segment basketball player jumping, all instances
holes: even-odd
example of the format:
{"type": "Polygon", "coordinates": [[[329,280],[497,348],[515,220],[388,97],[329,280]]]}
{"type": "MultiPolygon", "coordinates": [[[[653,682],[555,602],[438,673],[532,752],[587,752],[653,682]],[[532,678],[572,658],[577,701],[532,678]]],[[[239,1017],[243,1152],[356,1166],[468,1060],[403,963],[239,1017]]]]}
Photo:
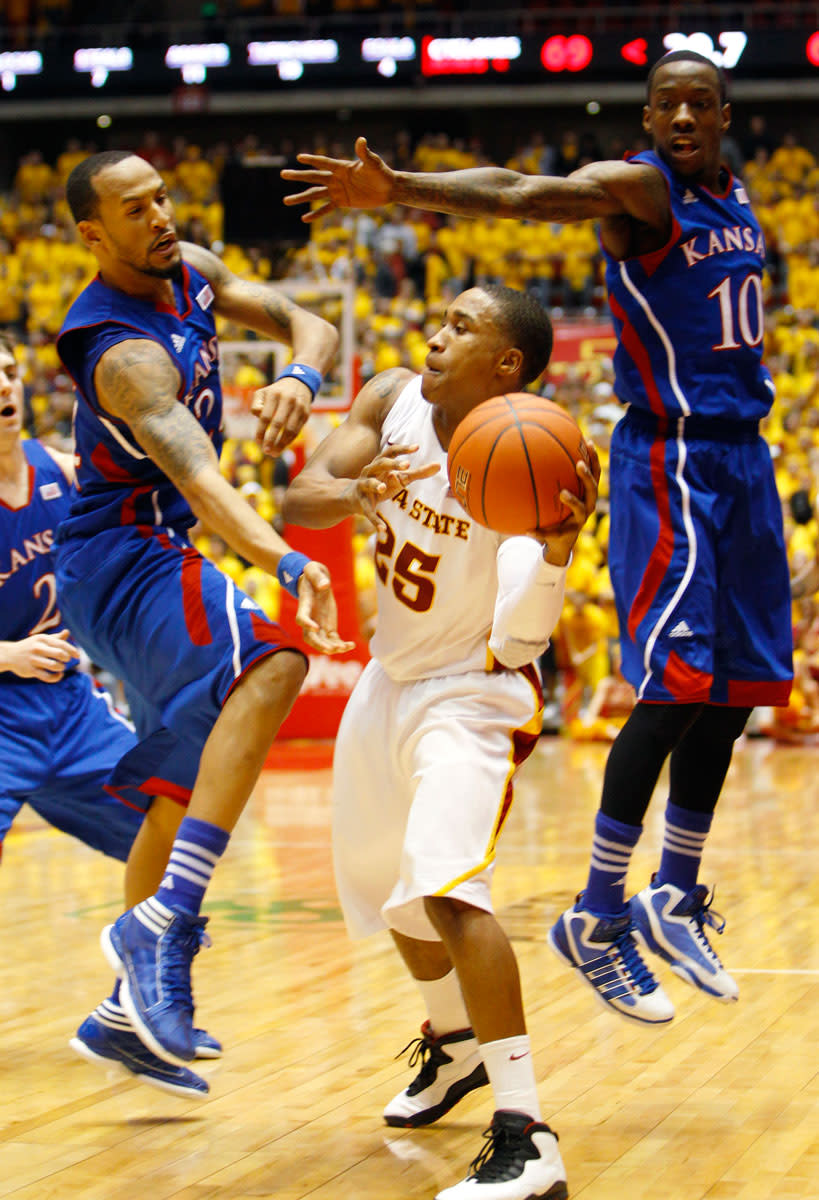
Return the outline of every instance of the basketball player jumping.
{"type": "Polygon", "coordinates": [[[721,163],[721,139],[732,119],[721,72],[708,58],[683,50],[660,58],[649,73],[643,124],[655,147],[626,161],[591,163],[566,177],[528,176],[493,167],[428,174],[392,170],[359,139],[354,162],[299,155],[311,170],[283,172],[285,177],[311,186],[287,202],[316,202],[306,221],[337,207],[371,208],[394,202],[447,213],[565,222],[597,218],[617,341],[615,394],[629,406],[612,437],[610,567],[620,626],[623,671],[639,700],[609,754],[586,889],[550,932],[550,944],[611,1009],[638,1020],[661,1023],[673,1018],[674,1007],[640,953],[642,944],[661,957],[686,981],[725,1002],[737,999],[737,987],[707,940],[706,925],[721,929],[705,885],[697,882],[701,857],[733,751],[753,706],[787,704],[792,677],[789,581],[780,509],[769,451],[757,428],[773,402],[773,384],[762,363],[764,239],[743,187],[721,163]],[[670,754],[670,789],[660,867],[652,883],[627,902],[625,888],[629,865],[660,770],[670,754]]]}
{"type": "MultiPolygon", "coordinates": [[[[58,338],[59,354],[76,383],[78,398],[75,423],[78,491],[56,540],[57,583],[66,622],[93,659],[126,683],[141,742],[111,782],[136,807],[150,807],[143,828],[152,843],[161,881],[154,893],[121,916],[102,936],[106,955],[122,980],[121,1000],[135,1031],[155,1055],[183,1065],[197,1054],[190,975],[192,961],[205,934],[200,908],[209,881],[265,760],[266,754],[306,675],[306,655],[212,564],[191,546],[185,534],[198,517],[245,558],[270,573],[299,598],[297,619],[310,646],[327,653],[351,648],[337,633],[335,604],[326,567],[295,553],[232,488],[218,470],[222,415],[215,317],[217,312],[291,345],[297,361],[257,397],[261,436],[274,452],[293,437],[310,412],[310,401],[335,353],[338,335],[331,325],[292,303],[275,289],[237,279],[209,250],[177,241],[168,191],[155,169],[134,154],[114,151],[84,159],[69,176],[66,195],[81,238],[99,262],[100,273],[73,302],[58,338]]],[[[110,1002],[119,1003],[119,982],[110,1002]]]]}
{"type": "Polygon", "coordinates": [[[431,337],[423,375],[396,368],[378,375],[362,389],[345,421],[324,440],[285,495],[284,518],[306,527],[330,527],[351,514],[364,514],[376,526],[377,622],[369,662],[345,709],[335,748],[333,845],[337,884],[349,932],[360,937],[387,927],[422,994],[427,1016],[411,1062],[422,1062],[418,1077],[385,1108],[386,1122],[398,1126],[430,1125],[473,1088],[491,1082],[495,1105],[490,1148],[474,1162],[471,1179],[441,1192],[438,1200],[459,1200],[481,1193],[474,1185],[505,1179],[504,1197],[566,1197],[565,1172],[552,1131],[542,1122],[515,956],[491,909],[490,886],[496,843],[509,808],[515,770],[531,751],[540,731],[540,688],[532,663],[544,649],[561,610],[565,570],[573,544],[596,502],[599,465],[592,449],[593,470],[577,465],[583,499],[561,492],[571,514],[563,524],[538,536],[505,538],[470,521],[447,485],[446,450],[458,422],[480,402],[497,394],[519,391],[544,370],[551,352],[552,334],[547,314],[531,296],[508,289],[481,285],[454,299],[440,330],[431,337]]]}

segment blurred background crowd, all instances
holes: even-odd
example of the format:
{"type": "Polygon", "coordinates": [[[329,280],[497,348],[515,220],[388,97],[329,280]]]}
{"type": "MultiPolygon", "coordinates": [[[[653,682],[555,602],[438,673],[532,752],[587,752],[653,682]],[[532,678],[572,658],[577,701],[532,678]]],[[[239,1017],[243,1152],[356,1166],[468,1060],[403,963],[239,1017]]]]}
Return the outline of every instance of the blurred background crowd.
{"type": "MultiPolygon", "coordinates": [[[[338,324],[343,303],[352,304],[354,355],[340,388],[350,394],[376,372],[399,365],[421,370],[429,337],[453,295],[477,282],[494,281],[532,290],[550,311],[557,328],[582,323],[600,335],[587,343],[595,349],[562,359],[560,351],[536,389],[567,407],[598,446],[604,468],[599,512],[581,537],[569,573],[566,606],[550,650],[541,663],[547,699],[543,730],[585,739],[611,739],[634,701],[618,670],[617,629],[607,565],[607,450],[611,429],[621,412],[613,393],[607,319],[599,247],[592,223],[564,226],[488,219],[469,221],[395,207],[380,213],[336,213],[317,221],[297,239],[227,240],[223,180],[231,162],[291,162],[297,149],[345,156],[351,147],[314,132],[309,144],[296,147],[289,138],[270,145],[252,133],[237,142],[202,143],[149,131],[126,145],[153,163],[166,180],[175,203],[179,236],[210,247],[238,274],[251,280],[299,281],[299,299],[338,324]]],[[[767,245],[765,357],[776,384],[776,401],[764,430],[774,456],[793,575],[818,558],[819,535],[819,164],[795,131],[771,135],[761,114],[749,118],[744,138],[726,143],[730,166],[743,178],[765,232],[767,245]]],[[[64,449],[71,447],[72,385],[60,368],[54,343],[65,309],[93,271],[92,261],[76,238],[64,198],[65,180],[75,164],[98,147],[71,138],[55,156],[32,147],[18,159],[0,197],[0,325],[16,334],[25,384],[27,432],[64,449]]],[[[754,732],[791,741],[819,740],[819,604],[814,596],[793,603],[797,683],[788,709],[756,712],[754,732]]],[[[281,496],[298,453],[267,461],[241,423],[228,430],[222,470],[266,519],[276,523],[281,496]]],[[[504,164],[522,172],[566,174],[585,162],[642,148],[638,139],[601,145],[593,132],[567,130],[553,141],[535,132],[516,145],[504,164]]],[[[423,170],[451,170],[490,162],[480,140],[438,131],[415,136],[401,129],[375,148],[395,166],[423,170]]],[[[196,529],[196,543],[275,618],[279,603],[277,582],[240,560],[206,529],[196,529]]],[[[245,342],[244,350],[222,361],[229,391],[244,398],[269,381],[270,358],[247,346],[248,332],[221,323],[222,342],[245,342]]],[[[353,535],[362,637],[370,631],[375,608],[370,533],[362,527],[353,535]]],[[[332,417],[311,420],[313,439],[332,417]]],[[[270,209],[271,227],[278,221],[277,202],[270,209]]]]}

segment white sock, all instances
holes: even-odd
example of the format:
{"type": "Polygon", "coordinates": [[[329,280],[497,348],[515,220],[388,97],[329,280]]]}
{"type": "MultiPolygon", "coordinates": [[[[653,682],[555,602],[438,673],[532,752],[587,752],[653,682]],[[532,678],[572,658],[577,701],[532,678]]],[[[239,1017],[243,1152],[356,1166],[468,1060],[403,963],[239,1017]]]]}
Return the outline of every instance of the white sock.
{"type": "Polygon", "coordinates": [[[541,1111],[537,1091],[529,1035],[520,1035],[480,1045],[480,1050],[494,1094],[496,1110],[523,1112],[537,1122],[541,1120],[541,1111]]]}
{"type": "Polygon", "coordinates": [[[441,978],[433,980],[416,980],[425,1003],[427,1016],[434,1034],[439,1037],[445,1034],[469,1028],[471,1023],[468,1015],[455,968],[441,978]]]}

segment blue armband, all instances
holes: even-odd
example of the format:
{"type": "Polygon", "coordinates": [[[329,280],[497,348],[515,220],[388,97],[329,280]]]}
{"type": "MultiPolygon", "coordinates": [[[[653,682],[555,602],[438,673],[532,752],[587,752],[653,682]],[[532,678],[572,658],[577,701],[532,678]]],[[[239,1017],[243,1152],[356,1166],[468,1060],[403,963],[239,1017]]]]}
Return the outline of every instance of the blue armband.
{"type": "Polygon", "coordinates": [[[277,381],[286,377],[294,377],[306,385],[311,392],[313,398],[319,390],[323,379],[322,375],[316,368],[300,363],[294,362],[285,367],[276,378],[277,381]]]}
{"type": "Polygon", "coordinates": [[[291,550],[284,554],[277,566],[276,573],[279,584],[292,595],[298,599],[298,584],[306,566],[311,561],[309,557],[300,552],[291,550]]]}

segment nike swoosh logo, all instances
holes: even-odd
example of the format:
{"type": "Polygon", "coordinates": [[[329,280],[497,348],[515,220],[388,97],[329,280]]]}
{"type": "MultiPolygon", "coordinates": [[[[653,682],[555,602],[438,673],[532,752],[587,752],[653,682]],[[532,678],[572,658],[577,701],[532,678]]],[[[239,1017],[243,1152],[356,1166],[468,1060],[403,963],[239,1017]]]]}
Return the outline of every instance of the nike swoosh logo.
{"type": "Polygon", "coordinates": [[[523,1058],[527,1056],[528,1052],[526,1052],[516,1055],[509,1055],[509,1061],[516,1061],[523,1058]]]}

